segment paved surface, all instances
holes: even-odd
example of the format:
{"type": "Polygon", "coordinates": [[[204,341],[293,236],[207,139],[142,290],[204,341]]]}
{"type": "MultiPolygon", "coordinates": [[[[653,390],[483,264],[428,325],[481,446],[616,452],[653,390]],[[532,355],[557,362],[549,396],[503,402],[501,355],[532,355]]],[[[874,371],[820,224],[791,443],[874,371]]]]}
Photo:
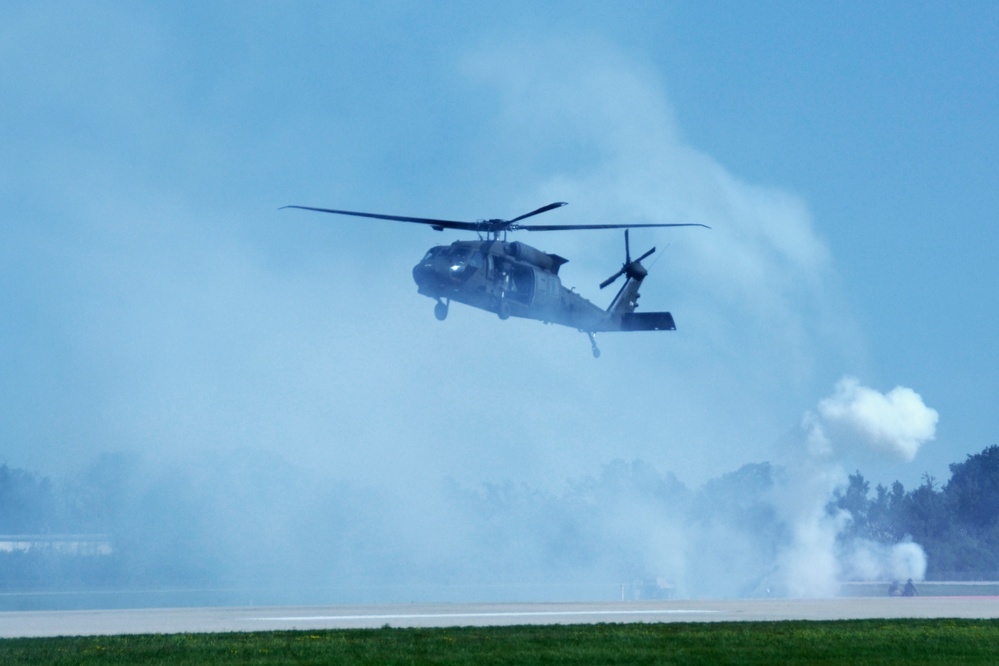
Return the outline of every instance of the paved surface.
{"type": "Polygon", "coordinates": [[[428,627],[533,624],[566,624],[612,622],[698,622],[861,619],[870,618],[999,618],[999,597],[938,597],[894,598],[881,597],[817,600],[658,601],[654,602],[523,604],[434,604],[304,607],[232,607],[77,611],[0,612],[0,637],[249,631],[301,629],[400,627],[428,627]]]}

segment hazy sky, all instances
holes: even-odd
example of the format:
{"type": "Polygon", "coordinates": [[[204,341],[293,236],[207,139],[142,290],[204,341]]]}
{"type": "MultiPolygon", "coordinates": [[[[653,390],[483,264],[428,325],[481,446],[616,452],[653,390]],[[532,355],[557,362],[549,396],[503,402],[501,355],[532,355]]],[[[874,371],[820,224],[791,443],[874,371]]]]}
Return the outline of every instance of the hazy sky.
{"type": "MultiPolygon", "coordinates": [[[[488,8],[466,2],[6,3],[0,35],[0,461],[49,473],[65,473],[103,451],[131,451],[175,461],[245,448],[272,452],[337,480],[401,487],[450,477],[466,484],[509,480],[556,486],[619,459],[641,459],[693,486],[748,462],[783,461],[789,434],[846,379],[887,395],[918,396],[940,415],[935,434],[909,461],[847,458],[878,481],[916,484],[924,471],[946,481],[948,465],[999,441],[999,307],[999,157],[999,4],[982,3],[512,2],[488,8]],[[516,216],[553,200],[571,204],[544,216],[544,223],[700,222],[713,228],[635,231],[633,250],[659,249],[640,307],[673,312],[678,332],[601,335],[598,361],[579,332],[454,306],[446,322],[435,321],[432,301],[417,294],[409,271],[429,247],[465,236],[416,226],[277,209],[295,204],[464,220],[516,216]]],[[[614,294],[596,288],[624,259],[621,233],[526,234],[517,239],[569,258],[561,279],[604,307],[614,294]]]]}

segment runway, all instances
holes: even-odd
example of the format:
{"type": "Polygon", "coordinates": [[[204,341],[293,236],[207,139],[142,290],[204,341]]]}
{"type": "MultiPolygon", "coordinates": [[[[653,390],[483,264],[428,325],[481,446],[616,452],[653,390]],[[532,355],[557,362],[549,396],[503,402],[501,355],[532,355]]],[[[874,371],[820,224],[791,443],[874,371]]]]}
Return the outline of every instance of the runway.
{"type": "Polygon", "coordinates": [[[287,607],[228,607],[157,609],[0,612],[0,638],[75,635],[157,634],[254,631],[397,627],[491,626],[529,624],[636,623],[868,619],[875,618],[944,618],[999,619],[999,597],[853,598],[816,600],[665,601],[598,603],[464,604],[431,604],[287,607]]]}

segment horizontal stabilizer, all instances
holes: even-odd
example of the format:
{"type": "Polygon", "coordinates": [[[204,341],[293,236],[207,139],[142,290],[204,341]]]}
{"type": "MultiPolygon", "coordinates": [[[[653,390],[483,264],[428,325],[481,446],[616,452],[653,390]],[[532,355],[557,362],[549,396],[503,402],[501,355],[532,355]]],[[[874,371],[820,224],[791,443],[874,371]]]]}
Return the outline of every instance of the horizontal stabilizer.
{"type": "Polygon", "coordinates": [[[646,312],[634,313],[626,313],[622,315],[622,331],[643,331],[676,330],[675,324],[672,315],[668,312],[646,312]]]}

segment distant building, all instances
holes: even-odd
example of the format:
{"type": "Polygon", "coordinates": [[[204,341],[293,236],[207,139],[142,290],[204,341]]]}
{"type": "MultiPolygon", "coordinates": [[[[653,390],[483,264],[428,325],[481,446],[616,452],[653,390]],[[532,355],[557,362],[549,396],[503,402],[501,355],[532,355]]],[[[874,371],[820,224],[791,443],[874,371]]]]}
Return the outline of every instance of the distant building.
{"type": "Polygon", "coordinates": [[[68,555],[85,555],[89,556],[100,555],[110,555],[113,551],[111,540],[107,535],[99,534],[21,534],[19,535],[0,535],[0,553],[31,552],[36,552],[40,551],[68,555]]]}
{"type": "Polygon", "coordinates": [[[665,579],[660,577],[658,578],[649,578],[634,582],[632,588],[634,599],[639,600],[668,599],[672,599],[674,595],[674,586],[665,579]]]}

